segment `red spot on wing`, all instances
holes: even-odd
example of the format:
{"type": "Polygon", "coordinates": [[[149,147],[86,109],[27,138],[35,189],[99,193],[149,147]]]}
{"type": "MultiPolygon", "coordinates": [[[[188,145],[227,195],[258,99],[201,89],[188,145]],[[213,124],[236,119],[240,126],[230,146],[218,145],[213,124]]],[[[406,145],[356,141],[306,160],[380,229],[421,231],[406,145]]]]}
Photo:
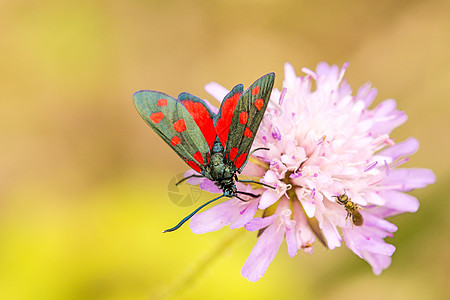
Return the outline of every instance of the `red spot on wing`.
{"type": "Polygon", "coordinates": [[[264,100],[262,99],[256,99],[254,104],[257,109],[260,110],[264,104],[264,100]]]}
{"type": "Polygon", "coordinates": [[[201,169],[194,161],[190,161],[186,160],[186,162],[191,168],[200,173],[201,173],[201,169]]]}
{"type": "Polygon", "coordinates": [[[227,140],[233,114],[236,107],[238,101],[242,93],[235,93],[230,97],[224,100],[221,106],[221,110],[220,117],[216,124],[216,131],[223,146],[225,147],[227,140]]]}
{"type": "Polygon", "coordinates": [[[253,88],[252,91],[252,95],[256,95],[260,93],[260,88],[261,87],[257,86],[253,88]]]}
{"type": "Polygon", "coordinates": [[[158,123],[163,119],[164,115],[162,112],[155,112],[157,113],[152,113],[150,116],[150,118],[153,122],[157,124],[158,123]]]}
{"type": "Polygon", "coordinates": [[[244,111],[240,113],[239,116],[239,122],[244,125],[246,125],[248,120],[248,113],[244,111]]]}
{"type": "Polygon", "coordinates": [[[179,137],[178,136],[174,136],[171,140],[171,145],[173,146],[177,145],[181,142],[179,137]]]}
{"type": "Polygon", "coordinates": [[[157,105],[161,107],[163,106],[167,106],[168,102],[166,99],[162,98],[157,101],[157,105]]]}
{"type": "Polygon", "coordinates": [[[200,102],[196,102],[188,100],[184,100],[183,104],[188,111],[191,116],[194,120],[201,131],[210,149],[212,148],[215,139],[217,135],[215,129],[213,121],[206,107],[200,102]]]}
{"type": "Polygon", "coordinates": [[[247,158],[248,152],[245,152],[238,156],[238,157],[234,163],[236,167],[237,168],[239,169],[243,164],[246,160],[247,158]]]}
{"type": "Polygon", "coordinates": [[[237,154],[239,149],[237,148],[231,148],[230,153],[230,161],[233,161],[237,154]]]}
{"type": "Polygon", "coordinates": [[[186,125],[184,119],[180,119],[174,123],[173,126],[176,131],[181,133],[182,132],[186,130],[186,125]]]}
{"type": "Polygon", "coordinates": [[[247,138],[251,138],[253,133],[252,132],[250,128],[248,127],[247,126],[244,132],[244,136],[249,137],[247,138]]]}
{"type": "Polygon", "coordinates": [[[202,152],[197,151],[193,156],[195,160],[201,164],[202,165],[204,165],[204,162],[203,157],[201,153],[202,152]]]}

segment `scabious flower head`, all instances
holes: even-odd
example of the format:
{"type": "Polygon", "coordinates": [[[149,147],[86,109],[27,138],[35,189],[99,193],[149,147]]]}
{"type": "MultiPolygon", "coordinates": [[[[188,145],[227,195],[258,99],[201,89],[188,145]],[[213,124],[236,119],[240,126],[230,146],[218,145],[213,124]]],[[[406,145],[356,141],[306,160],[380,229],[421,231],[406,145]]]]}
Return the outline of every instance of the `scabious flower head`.
{"type": "MultiPolygon", "coordinates": [[[[350,250],[370,264],[375,274],[379,274],[390,265],[395,247],[385,242],[384,238],[391,237],[398,227],[384,219],[404,212],[416,212],[419,206],[417,199],[404,193],[434,182],[435,177],[431,170],[416,168],[399,168],[418,148],[418,140],[411,138],[396,144],[390,136],[392,130],[407,120],[405,113],[396,109],[396,102],[391,99],[385,100],[373,109],[367,109],[376,96],[376,90],[368,84],[363,85],[354,96],[344,77],[348,63],[341,68],[320,62],[315,71],[303,69],[305,76],[298,77],[290,64],[285,64],[285,77],[282,90],[274,89],[265,115],[254,141],[254,149],[262,147],[270,149],[256,151],[240,176],[248,176],[276,188],[261,188],[237,183],[238,190],[259,193],[260,197],[244,202],[234,198],[230,199],[194,216],[189,225],[194,233],[203,233],[217,230],[228,225],[232,228],[244,227],[249,231],[258,231],[258,239],[242,269],[241,274],[251,281],[257,281],[265,272],[276,255],[283,240],[287,243],[288,255],[295,256],[298,250],[311,254],[316,239],[331,250],[341,246],[343,240],[350,250]],[[359,213],[363,223],[352,222],[354,214],[359,213]],[[348,206],[339,201],[344,195],[348,197],[348,206]]],[[[212,182],[206,179],[191,178],[189,182],[211,192],[220,192],[212,182]]],[[[206,85],[206,90],[220,101],[228,91],[216,83],[206,85]]]]}

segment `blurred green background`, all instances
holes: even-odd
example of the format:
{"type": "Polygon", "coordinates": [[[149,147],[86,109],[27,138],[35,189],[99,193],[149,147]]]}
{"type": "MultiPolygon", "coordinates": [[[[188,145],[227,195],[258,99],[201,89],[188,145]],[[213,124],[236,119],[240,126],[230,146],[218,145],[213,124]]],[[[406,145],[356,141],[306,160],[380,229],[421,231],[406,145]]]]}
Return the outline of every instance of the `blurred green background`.
{"type": "MultiPolygon", "coordinates": [[[[305,299],[443,299],[448,297],[449,259],[449,154],[450,1],[255,1],[5,1],[0,2],[0,299],[149,299],[168,297],[186,299],[274,298],[305,299]],[[435,185],[411,193],[419,198],[422,208],[415,214],[405,214],[391,219],[400,229],[390,241],[397,247],[391,267],[375,277],[369,266],[344,247],[331,252],[316,244],[314,256],[299,253],[295,258],[289,258],[284,244],[264,277],[258,283],[251,283],[240,276],[240,269],[256,241],[254,234],[227,229],[205,235],[194,235],[187,226],[172,234],[161,234],[161,230],[173,225],[194,208],[175,206],[167,197],[167,185],[173,177],[188,168],[140,118],[132,103],[131,94],[138,89],[156,89],[174,96],[185,90],[206,99],[203,85],[213,80],[229,88],[240,82],[247,86],[264,73],[277,72],[276,87],[281,88],[284,62],[291,62],[299,74],[302,67],[313,69],[320,60],[339,65],[350,61],[347,77],[355,92],[361,84],[370,80],[379,91],[376,102],[393,97],[409,117],[408,122],[393,132],[396,142],[414,135],[422,145],[407,166],[432,168],[438,178],[435,185]]],[[[211,195],[202,192],[202,200],[211,199],[211,195]]]]}

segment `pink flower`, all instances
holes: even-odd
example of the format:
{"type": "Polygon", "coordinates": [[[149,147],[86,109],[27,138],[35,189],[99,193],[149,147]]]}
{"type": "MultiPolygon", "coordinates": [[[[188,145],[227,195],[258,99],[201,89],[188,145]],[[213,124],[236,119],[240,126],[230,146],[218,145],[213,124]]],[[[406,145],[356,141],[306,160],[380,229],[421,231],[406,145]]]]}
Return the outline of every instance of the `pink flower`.
{"type": "MultiPolygon", "coordinates": [[[[285,77],[282,90],[274,89],[266,113],[254,142],[253,148],[264,147],[269,151],[260,150],[255,153],[240,176],[257,178],[276,189],[252,187],[237,182],[238,190],[261,194],[261,197],[245,202],[233,198],[196,215],[191,220],[190,227],[194,233],[203,233],[217,230],[228,225],[232,228],[244,227],[249,231],[259,231],[260,235],[241,272],[249,281],[257,281],[265,272],[277,253],[282,241],[286,241],[289,255],[293,256],[300,250],[312,254],[316,239],[331,250],[341,246],[343,240],[350,250],[370,264],[375,274],[379,274],[390,265],[395,246],[385,243],[384,237],[392,237],[398,227],[384,219],[404,212],[416,212],[419,206],[417,199],[404,193],[436,182],[432,170],[416,168],[399,168],[419,147],[418,141],[412,137],[396,145],[389,136],[390,132],[408,119],[405,113],[396,109],[396,102],[391,99],[385,100],[373,109],[367,109],[376,96],[376,91],[367,84],[361,87],[354,97],[344,77],[348,63],[340,69],[321,62],[315,71],[303,69],[306,76],[298,77],[290,64],[285,64],[285,77]],[[351,220],[362,218],[362,224],[351,220]],[[346,194],[348,201],[341,202],[346,194]],[[311,90],[314,82],[317,89],[311,90]]],[[[220,192],[213,183],[206,179],[191,178],[188,182],[209,191],[220,192]]],[[[209,83],[205,89],[220,101],[228,91],[216,83],[209,83]]]]}

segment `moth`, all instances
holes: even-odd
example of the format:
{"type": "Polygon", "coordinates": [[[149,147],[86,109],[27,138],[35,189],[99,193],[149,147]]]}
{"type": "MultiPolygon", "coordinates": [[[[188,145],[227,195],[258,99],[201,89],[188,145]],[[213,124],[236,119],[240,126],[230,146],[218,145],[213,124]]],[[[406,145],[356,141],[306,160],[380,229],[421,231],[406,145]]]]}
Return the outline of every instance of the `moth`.
{"type": "Polygon", "coordinates": [[[244,201],[239,195],[258,196],[250,193],[238,191],[235,184],[236,181],[270,186],[251,180],[240,180],[237,175],[242,172],[249,158],[251,148],[269,101],[275,78],[275,73],[269,73],[256,80],[245,92],[242,84],[236,85],[224,98],[217,114],[213,113],[209,107],[202,99],[185,92],[180,94],[177,99],[160,92],[148,90],[142,90],[134,93],[133,98],[137,110],[146,123],[177,153],[179,157],[198,173],[183,179],[183,181],[191,177],[205,177],[212,181],[224,192],[221,196],[211,200],[202,205],[175,226],[163,232],[168,232],[176,230],[196,213],[205,206],[223,197],[235,197],[244,201]]]}

